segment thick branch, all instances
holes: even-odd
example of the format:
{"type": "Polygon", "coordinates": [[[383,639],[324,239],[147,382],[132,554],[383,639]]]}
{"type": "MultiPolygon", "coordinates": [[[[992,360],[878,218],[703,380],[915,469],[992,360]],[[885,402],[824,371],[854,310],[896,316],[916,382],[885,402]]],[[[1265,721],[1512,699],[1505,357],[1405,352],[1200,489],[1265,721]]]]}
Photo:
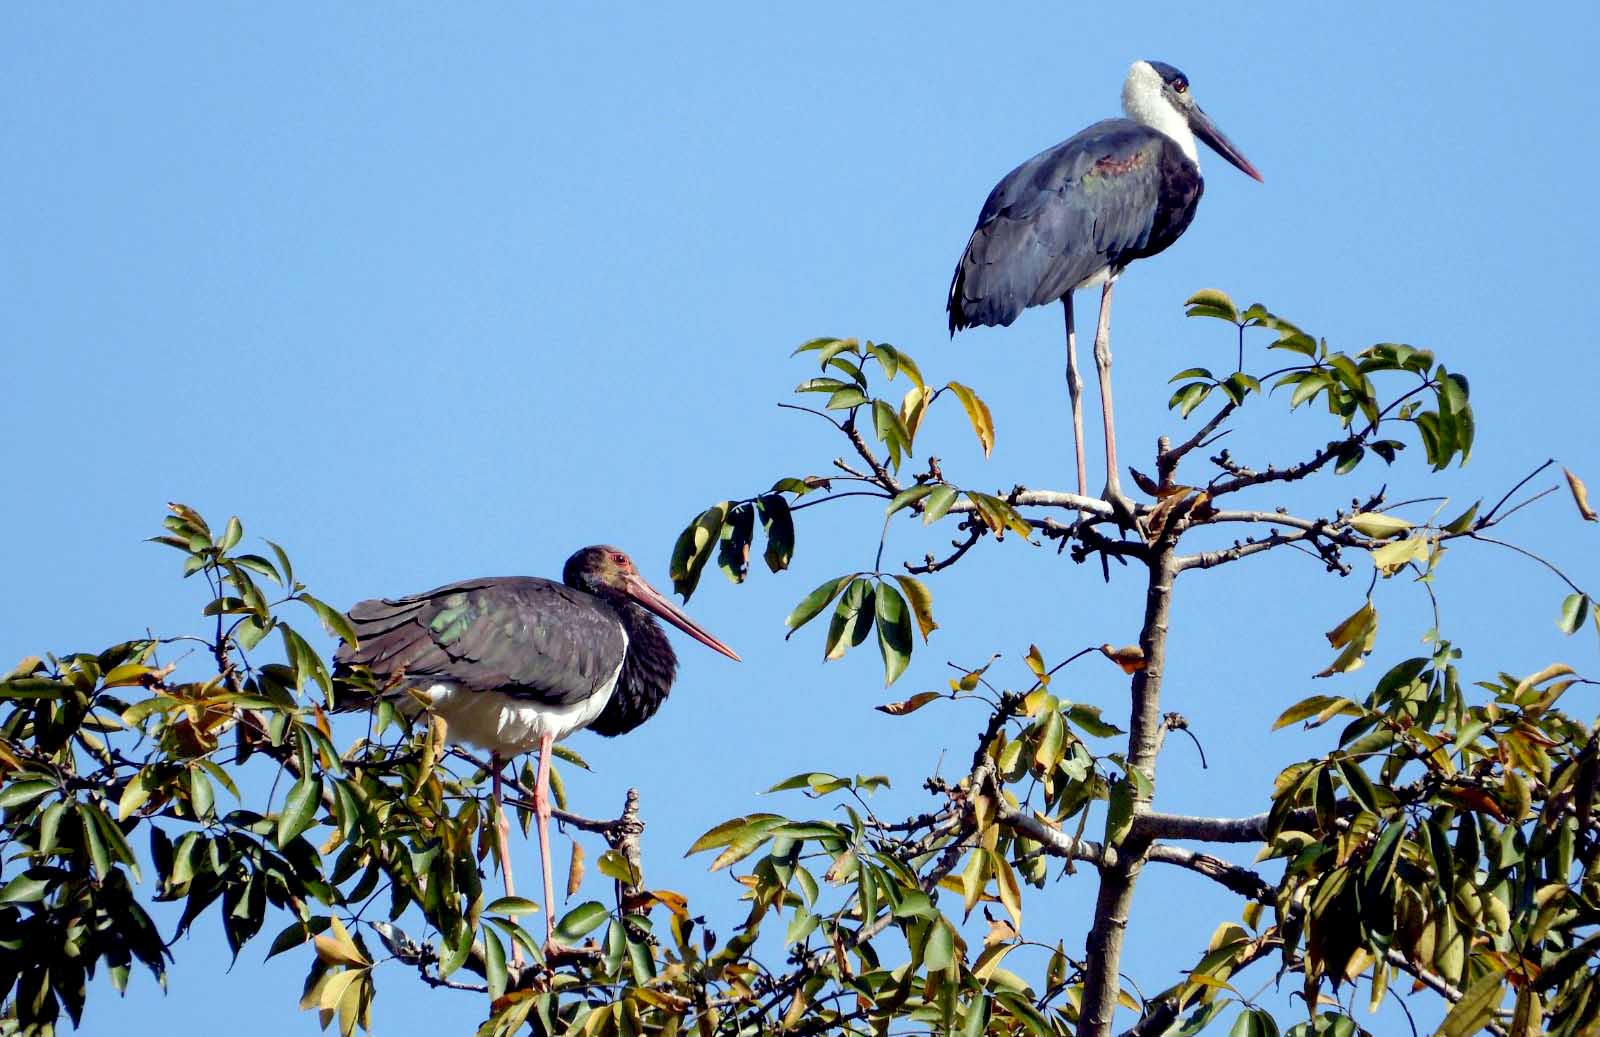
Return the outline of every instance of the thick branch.
{"type": "MultiPolygon", "coordinates": [[[[1146,856],[1147,860],[1178,866],[1205,876],[1248,899],[1269,904],[1275,901],[1275,887],[1258,874],[1248,869],[1200,852],[1163,844],[1150,845],[1146,856]]],[[[999,813],[1000,822],[1024,833],[1029,838],[1040,843],[1048,855],[1091,863],[1103,867],[1115,867],[1122,858],[1115,849],[1108,850],[1101,844],[1090,840],[1076,839],[1022,811],[1006,808],[999,813]]]]}
{"type": "Polygon", "coordinates": [[[1135,817],[1132,823],[1132,832],[1146,839],[1183,839],[1222,843],[1240,843],[1261,842],[1266,838],[1267,813],[1237,818],[1205,817],[1167,814],[1151,811],[1135,817]]]}
{"type": "MultiPolygon", "coordinates": [[[[1102,864],[1094,917],[1087,941],[1083,995],[1078,1028],[1079,1037],[1109,1037],[1120,988],[1120,961],[1134,888],[1145,857],[1146,843],[1124,838],[1116,863],[1102,864]]],[[[1127,759],[1130,767],[1139,771],[1153,789],[1156,757],[1165,725],[1159,702],[1173,585],[1177,572],[1172,540],[1163,538],[1153,545],[1155,555],[1150,560],[1145,612],[1139,641],[1147,666],[1134,675],[1131,685],[1132,704],[1127,759]]],[[[1150,811],[1150,793],[1134,792],[1133,811],[1135,816],[1150,811]]]]}

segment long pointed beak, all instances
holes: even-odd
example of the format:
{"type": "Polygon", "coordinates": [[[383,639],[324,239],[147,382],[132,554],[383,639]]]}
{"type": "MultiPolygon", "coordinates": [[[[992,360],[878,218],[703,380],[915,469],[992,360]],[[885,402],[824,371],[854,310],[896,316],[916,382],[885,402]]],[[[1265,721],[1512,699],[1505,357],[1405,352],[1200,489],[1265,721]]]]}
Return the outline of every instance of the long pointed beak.
{"type": "Polygon", "coordinates": [[[1207,114],[1197,104],[1189,110],[1188,119],[1192,131],[1213,150],[1241,171],[1259,182],[1264,182],[1263,177],[1255,168],[1220,130],[1207,114]]]}
{"type": "Polygon", "coordinates": [[[632,599],[703,644],[735,661],[742,661],[737,653],[701,627],[668,599],[640,577],[631,576],[625,586],[625,591],[632,599]]]}

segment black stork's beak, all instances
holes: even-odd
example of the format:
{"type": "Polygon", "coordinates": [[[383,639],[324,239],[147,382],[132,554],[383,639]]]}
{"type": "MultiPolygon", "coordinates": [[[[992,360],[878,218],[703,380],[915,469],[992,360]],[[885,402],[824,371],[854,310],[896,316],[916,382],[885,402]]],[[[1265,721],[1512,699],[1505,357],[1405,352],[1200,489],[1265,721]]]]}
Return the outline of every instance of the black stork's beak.
{"type": "Polygon", "coordinates": [[[1264,182],[1263,177],[1222,132],[1205,112],[1197,105],[1192,105],[1187,112],[1188,120],[1191,130],[1213,150],[1241,171],[1259,182],[1264,182]]]}
{"type": "Polygon", "coordinates": [[[701,627],[668,599],[636,574],[629,574],[624,584],[624,592],[633,600],[703,644],[735,661],[742,661],[737,653],[701,627]]]}

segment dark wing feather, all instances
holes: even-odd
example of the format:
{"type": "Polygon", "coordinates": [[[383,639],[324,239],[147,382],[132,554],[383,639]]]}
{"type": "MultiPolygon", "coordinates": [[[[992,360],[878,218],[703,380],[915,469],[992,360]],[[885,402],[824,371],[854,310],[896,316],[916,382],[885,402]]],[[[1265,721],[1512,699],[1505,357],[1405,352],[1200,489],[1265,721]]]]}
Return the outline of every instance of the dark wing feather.
{"type": "Polygon", "coordinates": [[[1009,325],[1027,307],[1055,301],[1104,267],[1116,268],[1145,251],[1160,208],[1164,151],[1176,147],[1161,134],[1124,118],[1099,122],[1017,167],[992,189],[953,277],[947,308],[951,332],[975,325],[1009,325]]]}
{"type": "Polygon", "coordinates": [[[366,666],[381,685],[395,680],[400,688],[447,680],[474,691],[494,691],[551,705],[570,704],[593,695],[614,675],[628,646],[621,624],[612,610],[596,598],[552,581],[529,577],[501,577],[460,582],[406,598],[362,601],[348,612],[359,645],[341,644],[335,655],[335,676],[344,676],[355,666],[366,666]]]}

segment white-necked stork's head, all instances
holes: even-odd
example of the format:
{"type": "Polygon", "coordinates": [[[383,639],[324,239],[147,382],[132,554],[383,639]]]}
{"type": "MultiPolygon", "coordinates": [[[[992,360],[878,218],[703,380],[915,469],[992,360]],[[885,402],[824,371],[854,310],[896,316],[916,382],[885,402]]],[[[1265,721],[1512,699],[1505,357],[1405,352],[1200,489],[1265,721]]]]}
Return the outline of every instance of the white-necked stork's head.
{"type": "Polygon", "coordinates": [[[1124,111],[1130,119],[1160,132],[1177,142],[1191,161],[1199,163],[1194,140],[1197,136],[1232,165],[1259,182],[1263,181],[1262,176],[1195,101],[1188,79],[1179,69],[1165,62],[1142,60],[1133,63],[1125,80],[1122,97],[1124,111]]]}

